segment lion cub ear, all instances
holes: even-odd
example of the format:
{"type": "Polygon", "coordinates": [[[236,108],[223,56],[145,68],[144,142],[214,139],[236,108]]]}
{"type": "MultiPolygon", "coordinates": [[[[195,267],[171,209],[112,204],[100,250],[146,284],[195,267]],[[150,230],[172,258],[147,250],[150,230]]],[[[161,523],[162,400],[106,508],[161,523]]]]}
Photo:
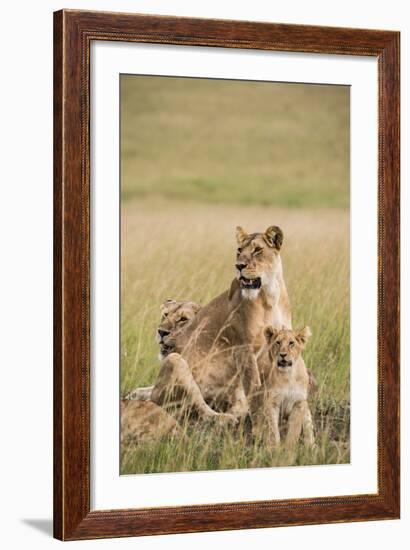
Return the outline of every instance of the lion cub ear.
{"type": "Polygon", "coordinates": [[[244,231],[242,227],[238,226],[236,228],[236,238],[237,242],[239,245],[248,237],[248,233],[245,231],[244,231]]]}
{"type": "Polygon", "coordinates": [[[264,335],[266,340],[268,344],[272,341],[272,339],[276,338],[278,331],[271,326],[267,326],[264,330],[264,335]]]}
{"type": "Polygon", "coordinates": [[[307,326],[305,327],[297,333],[296,338],[304,347],[312,334],[311,329],[307,326]]]}
{"type": "Polygon", "coordinates": [[[282,230],[277,226],[270,226],[263,235],[263,237],[268,246],[275,248],[280,251],[283,243],[283,238],[284,238],[282,230]]]}

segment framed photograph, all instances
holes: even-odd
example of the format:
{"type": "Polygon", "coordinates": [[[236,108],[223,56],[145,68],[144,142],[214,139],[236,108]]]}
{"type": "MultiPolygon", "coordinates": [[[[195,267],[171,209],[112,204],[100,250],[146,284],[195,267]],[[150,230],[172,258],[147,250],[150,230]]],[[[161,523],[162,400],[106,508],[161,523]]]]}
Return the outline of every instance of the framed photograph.
{"type": "Polygon", "coordinates": [[[400,511],[399,438],[399,32],[65,10],[54,15],[54,537],[70,540],[399,518],[400,511]]]}

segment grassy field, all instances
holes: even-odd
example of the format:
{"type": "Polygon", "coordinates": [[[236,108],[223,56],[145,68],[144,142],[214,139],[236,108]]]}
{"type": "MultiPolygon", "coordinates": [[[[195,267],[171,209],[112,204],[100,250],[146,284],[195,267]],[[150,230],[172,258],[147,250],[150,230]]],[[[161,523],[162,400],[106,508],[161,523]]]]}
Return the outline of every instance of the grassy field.
{"type": "Polygon", "coordinates": [[[133,198],[157,197],[218,203],[249,205],[253,204],[292,207],[349,207],[349,86],[300,85],[272,83],[124,76],[121,80],[121,192],[123,201],[133,198]]]}
{"type": "Polygon", "coordinates": [[[235,249],[234,229],[238,224],[250,231],[262,231],[271,224],[280,225],[285,235],[282,256],[295,328],[309,325],[314,333],[303,356],[317,379],[319,390],[310,402],[314,416],[318,447],[310,452],[301,443],[296,455],[290,459],[280,451],[273,452],[258,443],[250,443],[242,432],[199,430],[185,426],[188,437],[183,440],[124,446],[121,450],[121,473],[162,472],[348,462],[350,458],[349,437],[350,418],[349,281],[349,165],[348,152],[349,106],[347,88],[218,82],[193,80],[122,77],[121,234],[121,393],[154,382],[159,368],[157,344],[154,339],[162,302],[166,299],[190,299],[204,304],[228,287],[232,279],[235,249]]]}

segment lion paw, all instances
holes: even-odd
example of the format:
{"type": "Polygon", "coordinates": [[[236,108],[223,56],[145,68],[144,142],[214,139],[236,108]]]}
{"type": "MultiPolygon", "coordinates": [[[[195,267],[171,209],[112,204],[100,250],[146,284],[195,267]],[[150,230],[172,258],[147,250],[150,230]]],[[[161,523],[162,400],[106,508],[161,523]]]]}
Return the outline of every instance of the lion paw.
{"type": "Polygon", "coordinates": [[[212,417],[212,421],[216,424],[220,426],[236,426],[238,423],[238,419],[234,416],[232,414],[226,413],[216,413],[216,415],[212,417]]]}

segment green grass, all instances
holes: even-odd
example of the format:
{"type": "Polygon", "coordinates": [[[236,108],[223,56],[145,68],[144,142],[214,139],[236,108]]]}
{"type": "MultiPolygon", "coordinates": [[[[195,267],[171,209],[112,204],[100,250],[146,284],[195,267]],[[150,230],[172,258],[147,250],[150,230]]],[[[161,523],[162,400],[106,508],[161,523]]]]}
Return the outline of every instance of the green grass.
{"type": "Polygon", "coordinates": [[[270,205],[288,207],[348,207],[349,200],[349,86],[300,85],[259,82],[245,82],[198,79],[121,76],[121,127],[122,161],[121,188],[123,202],[134,198],[161,197],[173,200],[190,200],[213,203],[270,205]]]}
{"type": "Polygon", "coordinates": [[[350,422],[349,265],[349,87],[219,81],[153,77],[121,76],[121,393],[155,382],[159,367],[157,345],[154,339],[162,302],[166,299],[189,299],[205,304],[228,287],[232,279],[235,248],[234,229],[237,224],[250,231],[260,231],[273,224],[281,226],[285,235],[282,256],[295,329],[309,324],[313,333],[304,355],[318,382],[318,392],[311,400],[318,445],[314,453],[301,444],[293,457],[253,442],[242,432],[203,430],[185,424],[186,439],[137,445],[128,443],[121,448],[121,472],[125,474],[349,462],[350,457],[349,434],[350,422]]]}

